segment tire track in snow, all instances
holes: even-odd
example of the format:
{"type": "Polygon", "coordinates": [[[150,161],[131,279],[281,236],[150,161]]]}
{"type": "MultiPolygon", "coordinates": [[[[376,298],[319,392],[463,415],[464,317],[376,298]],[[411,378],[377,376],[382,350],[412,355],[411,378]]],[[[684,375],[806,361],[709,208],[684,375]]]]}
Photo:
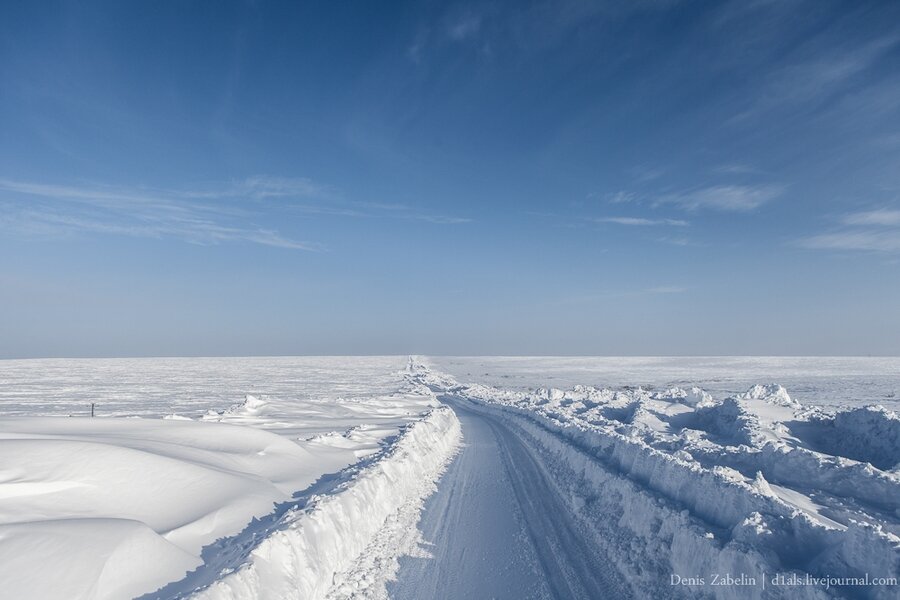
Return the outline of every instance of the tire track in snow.
{"type": "Polygon", "coordinates": [[[557,489],[553,486],[540,458],[522,437],[504,422],[444,396],[443,401],[453,407],[462,423],[465,445],[439,484],[437,492],[426,504],[420,526],[434,558],[402,558],[397,582],[388,588],[394,600],[457,598],[627,598],[631,592],[616,570],[590,542],[557,489]]]}

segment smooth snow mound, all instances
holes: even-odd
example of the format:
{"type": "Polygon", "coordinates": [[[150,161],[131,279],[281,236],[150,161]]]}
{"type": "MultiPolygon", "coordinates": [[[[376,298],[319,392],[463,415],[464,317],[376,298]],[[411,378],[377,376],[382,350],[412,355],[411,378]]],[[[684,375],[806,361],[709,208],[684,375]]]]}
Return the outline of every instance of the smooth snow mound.
{"type": "Polygon", "coordinates": [[[199,564],[200,548],[223,536],[239,532],[253,516],[264,514],[315,475],[313,454],[279,435],[249,428],[178,420],[11,418],[0,423],[0,576],[5,596],[21,599],[124,598],[179,577],[199,564]],[[46,577],[47,568],[67,576],[46,577]]]}
{"type": "Polygon", "coordinates": [[[30,598],[42,599],[65,598],[117,599],[132,598],[146,591],[165,584],[170,578],[198,566],[200,559],[167,540],[145,524],[135,520],[93,518],[49,520],[0,525],[0,578],[3,588],[3,598],[19,599],[30,598]],[[40,568],[35,565],[35,557],[40,557],[40,568]]]}

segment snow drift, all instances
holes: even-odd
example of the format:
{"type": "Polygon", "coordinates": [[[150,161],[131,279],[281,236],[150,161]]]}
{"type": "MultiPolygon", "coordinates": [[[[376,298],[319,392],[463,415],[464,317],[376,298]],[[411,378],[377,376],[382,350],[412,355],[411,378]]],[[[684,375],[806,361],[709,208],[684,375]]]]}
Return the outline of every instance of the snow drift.
{"type": "Polygon", "coordinates": [[[114,419],[75,419],[40,417],[7,419],[0,423],[0,576],[5,594],[19,599],[129,598],[177,578],[200,563],[200,549],[219,537],[239,531],[252,517],[269,512],[275,502],[282,501],[316,477],[315,455],[281,436],[250,428],[176,420],[114,419]]]}
{"type": "Polygon", "coordinates": [[[900,459],[892,433],[896,415],[880,408],[830,412],[800,405],[780,386],[753,386],[745,393],[718,401],[699,390],[669,389],[659,393],[637,389],[611,390],[580,386],[569,389],[510,390],[478,384],[462,384],[421,364],[415,366],[416,377],[437,392],[466,401],[473,408],[503,419],[539,452],[549,472],[596,543],[631,583],[636,597],[794,598],[847,597],[895,598],[900,566],[900,479],[895,472],[882,470],[900,459]],[[745,575],[754,585],[708,585],[713,574],[745,575]],[[786,582],[818,577],[812,585],[771,585],[772,578],[780,574],[786,582]],[[841,442],[821,433],[829,427],[843,432],[841,442]]]}
{"type": "MultiPolygon", "coordinates": [[[[347,358],[107,361],[61,363],[66,385],[11,383],[2,392],[27,396],[19,405],[4,398],[0,409],[14,413],[0,421],[0,596],[25,600],[120,600],[137,596],[167,599],[188,594],[228,572],[264,574],[270,583],[279,566],[257,558],[262,553],[274,554],[280,539],[292,539],[289,525],[303,523],[303,543],[316,556],[296,558],[301,568],[283,577],[298,577],[317,590],[333,569],[346,568],[329,580],[349,589],[370,589],[389,574],[397,555],[414,547],[419,496],[427,494],[460,434],[458,423],[427,388],[410,381],[400,357],[347,358]],[[17,416],[34,412],[65,416],[74,405],[88,406],[95,399],[73,383],[81,377],[106,391],[99,418],[17,416]],[[370,545],[351,563],[353,549],[364,542],[370,545]],[[235,390],[255,390],[235,404],[235,390]],[[423,461],[413,465],[415,452],[423,461]],[[399,491],[389,497],[390,485],[399,491]]],[[[47,365],[22,364],[27,381],[47,365]]]]}
{"type": "Polygon", "coordinates": [[[314,600],[325,597],[329,592],[366,597],[366,586],[374,581],[351,571],[363,553],[370,549],[379,532],[393,515],[409,504],[418,505],[433,489],[434,483],[455,451],[461,437],[459,422],[451,409],[443,407],[434,410],[423,419],[409,425],[379,460],[363,470],[334,494],[317,498],[303,509],[289,511],[282,518],[277,531],[268,536],[251,552],[249,560],[211,586],[192,595],[195,600],[211,600],[245,598],[314,600]]]}

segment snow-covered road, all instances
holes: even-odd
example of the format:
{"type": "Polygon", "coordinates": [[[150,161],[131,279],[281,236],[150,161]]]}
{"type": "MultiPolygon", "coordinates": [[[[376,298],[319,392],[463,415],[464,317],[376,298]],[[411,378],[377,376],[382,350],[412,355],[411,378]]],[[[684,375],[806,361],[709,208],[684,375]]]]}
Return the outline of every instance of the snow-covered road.
{"type": "Polygon", "coordinates": [[[508,423],[448,395],[440,400],[453,407],[462,424],[465,445],[438,485],[438,490],[426,504],[420,526],[433,558],[403,558],[397,582],[388,589],[395,600],[430,598],[628,598],[631,593],[607,558],[592,545],[548,476],[542,459],[508,423]]]}
{"type": "Polygon", "coordinates": [[[642,389],[611,390],[578,385],[570,389],[544,388],[521,391],[475,383],[463,383],[431,366],[410,361],[411,379],[426,386],[460,415],[467,446],[423,514],[422,530],[436,559],[407,561],[400,570],[394,598],[495,597],[629,597],[746,599],[753,598],[823,599],[832,597],[895,598],[900,551],[896,515],[897,416],[883,407],[847,408],[830,413],[797,402],[779,385],[754,385],[747,392],[719,400],[698,388],[649,392],[642,389]],[[828,447],[807,429],[814,429],[833,442],[828,447]]]}

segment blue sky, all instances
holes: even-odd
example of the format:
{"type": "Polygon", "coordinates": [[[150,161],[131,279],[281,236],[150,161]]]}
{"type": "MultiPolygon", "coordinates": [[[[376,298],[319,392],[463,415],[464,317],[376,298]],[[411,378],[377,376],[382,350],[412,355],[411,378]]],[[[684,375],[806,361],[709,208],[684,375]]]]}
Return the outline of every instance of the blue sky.
{"type": "Polygon", "coordinates": [[[377,353],[492,354],[900,354],[900,6],[897,2],[759,1],[533,2],[62,2],[2,3],[0,22],[0,357],[377,353]]]}

